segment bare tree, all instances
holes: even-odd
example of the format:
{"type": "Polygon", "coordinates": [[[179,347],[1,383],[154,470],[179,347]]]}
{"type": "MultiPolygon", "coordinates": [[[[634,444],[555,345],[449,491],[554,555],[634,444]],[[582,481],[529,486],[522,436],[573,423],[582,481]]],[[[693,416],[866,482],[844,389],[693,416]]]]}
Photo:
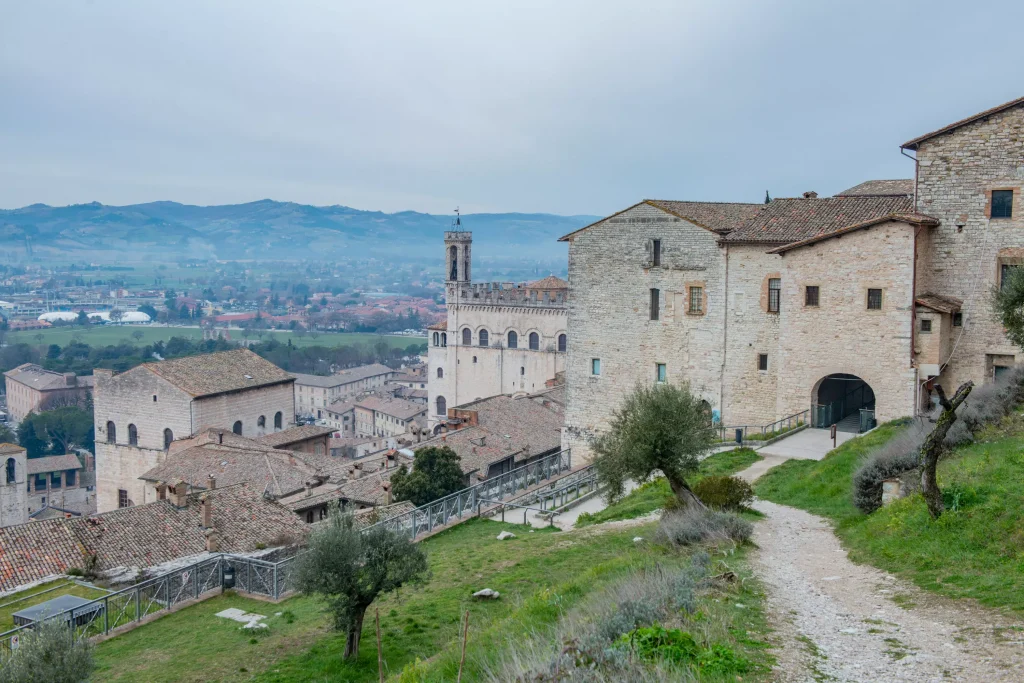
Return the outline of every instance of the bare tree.
{"type": "Polygon", "coordinates": [[[971,392],[974,386],[971,380],[960,386],[951,400],[947,398],[941,385],[935,386],[943,410],[936,423],[934,430],[927,436],[921,449],[922,472],[921,477],[922,494],[926,501],[932,519],[938,519],[944,510],[942,494],[937,482],[936,472],[938,460],[944,448],[943,442],[947,433],[957,418],[956,411],[971,392]]]}
{"type": "Polygon", "coordinates": [[[109,315],[111,322],[119,323],[123,319],[124,315],[124,311],[120,309],[115,308],[110,311],[109,315]]]}
{"type": "Polygon", "coordinates": [[[140,330],[134,330],[131,335],[136,341],[136,342],[141,341],[142,337],[143,339],[144,333],[140,330]]]}

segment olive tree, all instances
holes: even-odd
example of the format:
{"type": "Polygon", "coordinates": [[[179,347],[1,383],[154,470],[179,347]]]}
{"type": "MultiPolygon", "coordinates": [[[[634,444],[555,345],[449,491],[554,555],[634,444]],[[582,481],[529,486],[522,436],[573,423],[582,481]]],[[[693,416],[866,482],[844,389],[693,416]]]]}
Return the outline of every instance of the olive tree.
{"type": "Polygon", "coordinates": [[[687,484],[686,477],[697,470],[701,457],[710,451],[714,440],[714,432],[707,404],[690,392],[689,387],[664,384],[649,386],[638,384],[619,409],[614,412],[609,430],[595,439],[592,445],[595,454],[594,463],[599,478],[614,499],[623,494],[626,480],[646,481],[659,471],[664,474],[673,492],[682,506],[705,507],[687,484]]]}
{"type": "Polygon", "coordinates": [[[1024,267],[1009,268],[999,287],[992,290],[992,308],[997,318],[1005,329],[1007,337],[1018,347],[1024,348],[1024,267]]]}
{"type": "Polygon", "coordinates": [[[300,556],[296,570],[296,586],[303,592],[324,596],[336,630],[346,631],[345,659],[358,657],[359,644],[365,612],[379,595],[389,593],[407,584],[421,583],[429,576],[425,552],[406,536],[378,526],[360,531],[351,514],[346,514],[335,508],[324,523],[311,534],[306,551],[300,556]]]}
{"type": "Polygon", "coordinates": [[[58,618],[38,623],[29,629],[23,629],[19,635],[20,645],[6,661],[0,659],[0,683],[81,683],[90,679],[94,668],[92,644],[84,637],[74,638],[67,622],[58,618]]]}

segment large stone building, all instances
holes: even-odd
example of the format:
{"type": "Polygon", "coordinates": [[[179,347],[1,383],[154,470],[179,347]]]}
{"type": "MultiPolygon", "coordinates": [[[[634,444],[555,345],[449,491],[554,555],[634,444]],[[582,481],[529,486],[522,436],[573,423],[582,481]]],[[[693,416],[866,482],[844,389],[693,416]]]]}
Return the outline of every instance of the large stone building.
{"type": "Polygon", "coordinates": [[[437,428],[447,418],[447,407],[501,394],[522,395],[541,390],[564,369],[568,338],[567,325],[568,283],[553,275],[531,283],[472,283],[471,278],[472,232],[458,230],[445,232],[447,320],[428,328],[428,412],[431,428],[437,428]]]}
{"type": "Polygon", "coordinates": [[[1024,146],[1024,102],[1022,98],[904,143],[917,157],[915,180],[868,181],[830,198],[814,194],[757,204],[646,200],[562,238],[569,242],[570,328],[574,343],[568,349],[566,425],[562,444],[585,458],[590,438],[607,426],[612,413],[638,382],[689,383],[723,426],[762,426],[796,414],[821,427],[836,423],[851,429],[926,410],[935,382],[950,391],[963,380],[988,381],[1016,363],[1021,352],[1010,344],[990,310],[989,294],[1009,269],[1024,264],[1024,146]]]}
{"type": "Polygon", "coordinates": [[[94,377],[90,376],[76,376],[74,372],[62,373],[47,370],[36,364],[26,363],[4,373],[5,379],[8,413],[13,420],[21,421],[31,412],[41,412],[52,408],[83,403],[87,401],[92,390],[94,377]]]}
{"type": "Polygon", "coordinates": [[[95,370],[94,408],[96,441],[97,505],[100,512],[143,502],[144,486],[140,476],[163,461],[170,445],[177,438],[191,437],[204,427],[221,427],[243,436],[255,438],[290,426],[294,410],[293,377],[246,348],[144,364],[117,375],[108,370],[95,370]]]}
{"type": "Polygon", "coordinates": [[[327,408],[333,403],[369,391],[381,388],[400,373],[382,364],[371,364],[343,370],[331,375],[324,376],[299,373],[292,373],[295,378],[295,416],[325,419],[327,408]]]}

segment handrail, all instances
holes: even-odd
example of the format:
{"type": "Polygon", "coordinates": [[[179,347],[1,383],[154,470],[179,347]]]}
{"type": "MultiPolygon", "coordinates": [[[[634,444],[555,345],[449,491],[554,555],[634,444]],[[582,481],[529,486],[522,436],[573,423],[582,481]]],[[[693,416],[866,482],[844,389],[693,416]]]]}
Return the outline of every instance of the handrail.
{"type": "Polygon", "coordinates": [[[773,428],[783,422],[787,422],[787,428],[792,426],[793,419],[796,418],[797,427],[799,426],[801,416],[808,416],[810,409],[805,409],[805,410],[777,420],[762,427],[762,434],[766,435],[779,430],[773,428]]]}

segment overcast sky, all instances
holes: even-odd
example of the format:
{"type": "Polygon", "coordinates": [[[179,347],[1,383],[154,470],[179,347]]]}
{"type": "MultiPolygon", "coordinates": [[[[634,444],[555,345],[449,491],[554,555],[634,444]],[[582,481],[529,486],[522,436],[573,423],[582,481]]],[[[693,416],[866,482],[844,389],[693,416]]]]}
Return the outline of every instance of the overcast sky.
{"type": "Polygon", "coordinates": [[[445,0],[284,2],[0,0],[0,208],[95,201],[122,204],[165,199],[198,204],[236,203],[266,198],[390,211],[508,211],[606,215],[644,198],[750,201],[813,190],[828,195],[870,178],[911,177],[914,165],[899,153],[900,142],[1024,94],[1024,67],[1016,29],[1024,24],[1024,2],[870,1],[642,1],[449,2],[445,0]]]}

